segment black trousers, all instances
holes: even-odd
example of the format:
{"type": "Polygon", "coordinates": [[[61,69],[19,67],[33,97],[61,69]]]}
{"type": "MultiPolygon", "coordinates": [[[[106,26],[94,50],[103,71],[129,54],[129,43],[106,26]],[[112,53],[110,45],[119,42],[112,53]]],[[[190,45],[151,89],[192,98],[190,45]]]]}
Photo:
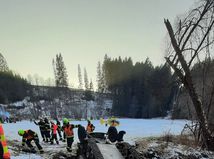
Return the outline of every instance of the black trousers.
{"type": "Polygon", "coordinates": [[[87,150],[87,144],[88,144],[87,140],[84,140],[80,141],[80,148],[81,146],[80,151],[81,151],[80,154],[86,154],[87,150]]]}
{"type": "Polygon", "coordinates": [[[60,138],[61,139],[62,138],[61,131],[59,128],[57,131],[60,138]]]}
{"type": "Polygon", "coordinates": [[[63,139],[65,140],[66,139],[66,135],[64,131],[63,133],[63,139]]]}
{"type": "Polygon", "coordinates": [[[39,139],[38,138],[34,138],[32,139],[28,139],[26,142],[27,146],[32,149],[33,147],[34,146],[30,143],[33,141],[34,141],[38,149],[41,150],[42,148],[42,147],[39,142],[39,139]]]}
{"type": "Polygon", "coordinates": [[[51,141],[52,145],[54,141],[55,140],[57,144],[59,143],[57,138],[57,134],[52,134],[51,141]]]}
{"type": "Polygon", "coordinates": [[[72,145],[74,141],[74,137],[67,137],[67,148],[72,148],[72,145]]]}
{"type": "Polygon", "coordinates": [[[40,132],[43,139],[45,139],[45,131],[40,129],[40,132]]]}
{"type": "Polygon", "coordinates": [[[46,141],[50,139],[51,135],[50,137],[50,131],[45,131],[45,133],[46,141]]]}

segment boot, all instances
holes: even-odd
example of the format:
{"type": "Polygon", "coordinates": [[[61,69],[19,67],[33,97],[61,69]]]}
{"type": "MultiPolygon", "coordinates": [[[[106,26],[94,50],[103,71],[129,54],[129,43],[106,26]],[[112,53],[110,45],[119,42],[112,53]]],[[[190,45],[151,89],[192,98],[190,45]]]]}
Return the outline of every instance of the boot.
{"type": "Polygon", "coordinates": [[[45,152],[43,151],[45,150],[41,149],[39,150],[40,154],[43,154],[45,152]]]}
{"type": "Polygon", "coordinates": [[[67,151],[70,152],[72,152],[72,148],[68,147],[67,146],[67,151]]]}
{"type": "Polygon", "coordinates": [[[31,153],[36,153],[36,151],[33,147],[31,148],[30,149],[31,153]]]}

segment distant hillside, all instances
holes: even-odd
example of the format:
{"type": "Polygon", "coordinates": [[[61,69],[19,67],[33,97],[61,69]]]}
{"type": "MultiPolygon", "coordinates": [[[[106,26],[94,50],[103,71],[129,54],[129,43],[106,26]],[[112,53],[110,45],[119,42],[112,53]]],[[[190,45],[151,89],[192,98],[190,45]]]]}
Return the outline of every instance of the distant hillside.
{"type": "Polygon", "coordinates": [[[31,86],[30,90],[27,97],[23,100],[18,102],[8,104],[8,109],[11,114],[23,119],[30,118],[35,119],[46,116],[53,118],[60,117],[58,118],[66,117],[78,119],[85,118],[98,118],[107,116],[111,114],[112,102],[110,94],[103,94],[92,92],[88,92],[81,90],[66,88],[49,87],[43,86],[31,86]],[[88,94],[91,94],[89,99],[88,94]]]}

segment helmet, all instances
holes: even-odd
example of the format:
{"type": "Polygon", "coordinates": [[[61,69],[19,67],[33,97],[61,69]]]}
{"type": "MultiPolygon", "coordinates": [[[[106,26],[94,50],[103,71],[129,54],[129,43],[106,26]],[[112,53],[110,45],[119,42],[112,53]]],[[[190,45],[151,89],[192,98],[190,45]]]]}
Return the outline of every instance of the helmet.
{"type": "Polygon", "coordinates": [[[63,118],[63,122],[64,124],[68,124],[69,122],[70,121],[66,118],[63,118]]]}
{"type": "Polygon", "coordinates": [[[21,130],[18,131],[18,134],[21,136],[23,136],[25,131],[21,129],[21,130]]]}

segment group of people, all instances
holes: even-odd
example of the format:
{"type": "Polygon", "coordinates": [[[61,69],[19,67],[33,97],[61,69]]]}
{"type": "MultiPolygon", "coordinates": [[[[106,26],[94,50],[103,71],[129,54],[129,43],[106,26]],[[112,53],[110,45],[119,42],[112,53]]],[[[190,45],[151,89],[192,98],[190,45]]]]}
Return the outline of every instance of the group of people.
{"type": "MultiPolygon", "coordinates": [[[[39,126],[40,131],[43,141],[48,143],[49,141],[52,145],[53,144],[55,140],[56,144],[59,144],[59,140],[63,141],[61,142],[66,142],[67,140],[67,149],[68,151],[72,151],[72,145],[74,141],[74,134],[73,130],[74,128],[78,128],[78,136],[80,140],[86,138],[87,134],[91,133],[94,131],[95,127],[88,119],[88,123],[86,129],[83,126],[79,125],[70,124],[68,119],[66,118],[63,119],[63,123],[62,127],[61,124],[59,120],[57,118],[55,122],[54,121],[50,121],[46,118],[41,118],[39,121],[39,122],[34,121],[35,124],[39,126]],[[83,128],[85,130],[82,132],[83,128]],[[58,141],[58,137],[59,135],[59,139],[58,141]],[[63,132],[63,137],[62,135],[63,132]]],[[[40,143],[39,142],[38,134],[32,130],[31,129],[27,130],[22,130],[22,129],[18,131],[18,133],[21,137],[22,135],[22,145],[24,146],[25,144],[30,148],[31,152],[36,152],[36,151],[31,143],[33,141],[34,141],[40,153],[42,153],[44,152],[42,147],[40,143]]]]}
{"type": "MultiPolygon", "coordinates": [[[[77,125],[71,124],[67,118],[63,118],[63,123],[62,127],[61,124],[59,120],[48,122],[50,121],[46,118],[42,119],[42,117],[39,122],[34,121],[35,124],[39,126],[41,135],[43,139],[44,142],[49,142],[53,145],[54,141],[58,144],[59,144],[58,137],[59,135],[59,139],[63,142],[67,142],[67,151],[71,152],[72,150],[72,145],[74,141],[74,133],[73,129],[78,128],[78,136],[80,143],[85,143],[86,140],[89,135],[95,130],[95,126],[92,124],[90,120],[88,120],[88,124],[87,124],[86,128],[81,125],[77,125]]],[[[42,147],[39,142],[39,138],[37,133],[32,130],[28,129],[30,130],[19,130],[18,133],[22,138],[22,145],[24,146],[25,144],[30,148],[31,152],[36,152],[36,151],[31,143],[33,141],[34,141],[40,153],[44,152],[42,147]]],[[[116,121],[112,121],[112,123],[109,128],[107,134],[107,143],[111,142],[122,141],[123,141],[123,136],[125,133],[125,131],[120,131],[118,134],[116,127],[116,121]]]]}
{"type": "Polygon", "coordinates": [[[58,133],[60,140],[64,140],[62,139],[62,135],[61,133],[62,129],[60,121],[57,119],[56,118],[56,122],[52,121],[48,122],[50,121],[46,118],[40,118],[40,121],[38,122],[34,121],[35,124],[39,126],[40,132],[44,142],[51,142],[52,145],[54,141],[55,140],[58,145],[59,143],[59,142],[57,138],[57,133],[58,133]]]}

